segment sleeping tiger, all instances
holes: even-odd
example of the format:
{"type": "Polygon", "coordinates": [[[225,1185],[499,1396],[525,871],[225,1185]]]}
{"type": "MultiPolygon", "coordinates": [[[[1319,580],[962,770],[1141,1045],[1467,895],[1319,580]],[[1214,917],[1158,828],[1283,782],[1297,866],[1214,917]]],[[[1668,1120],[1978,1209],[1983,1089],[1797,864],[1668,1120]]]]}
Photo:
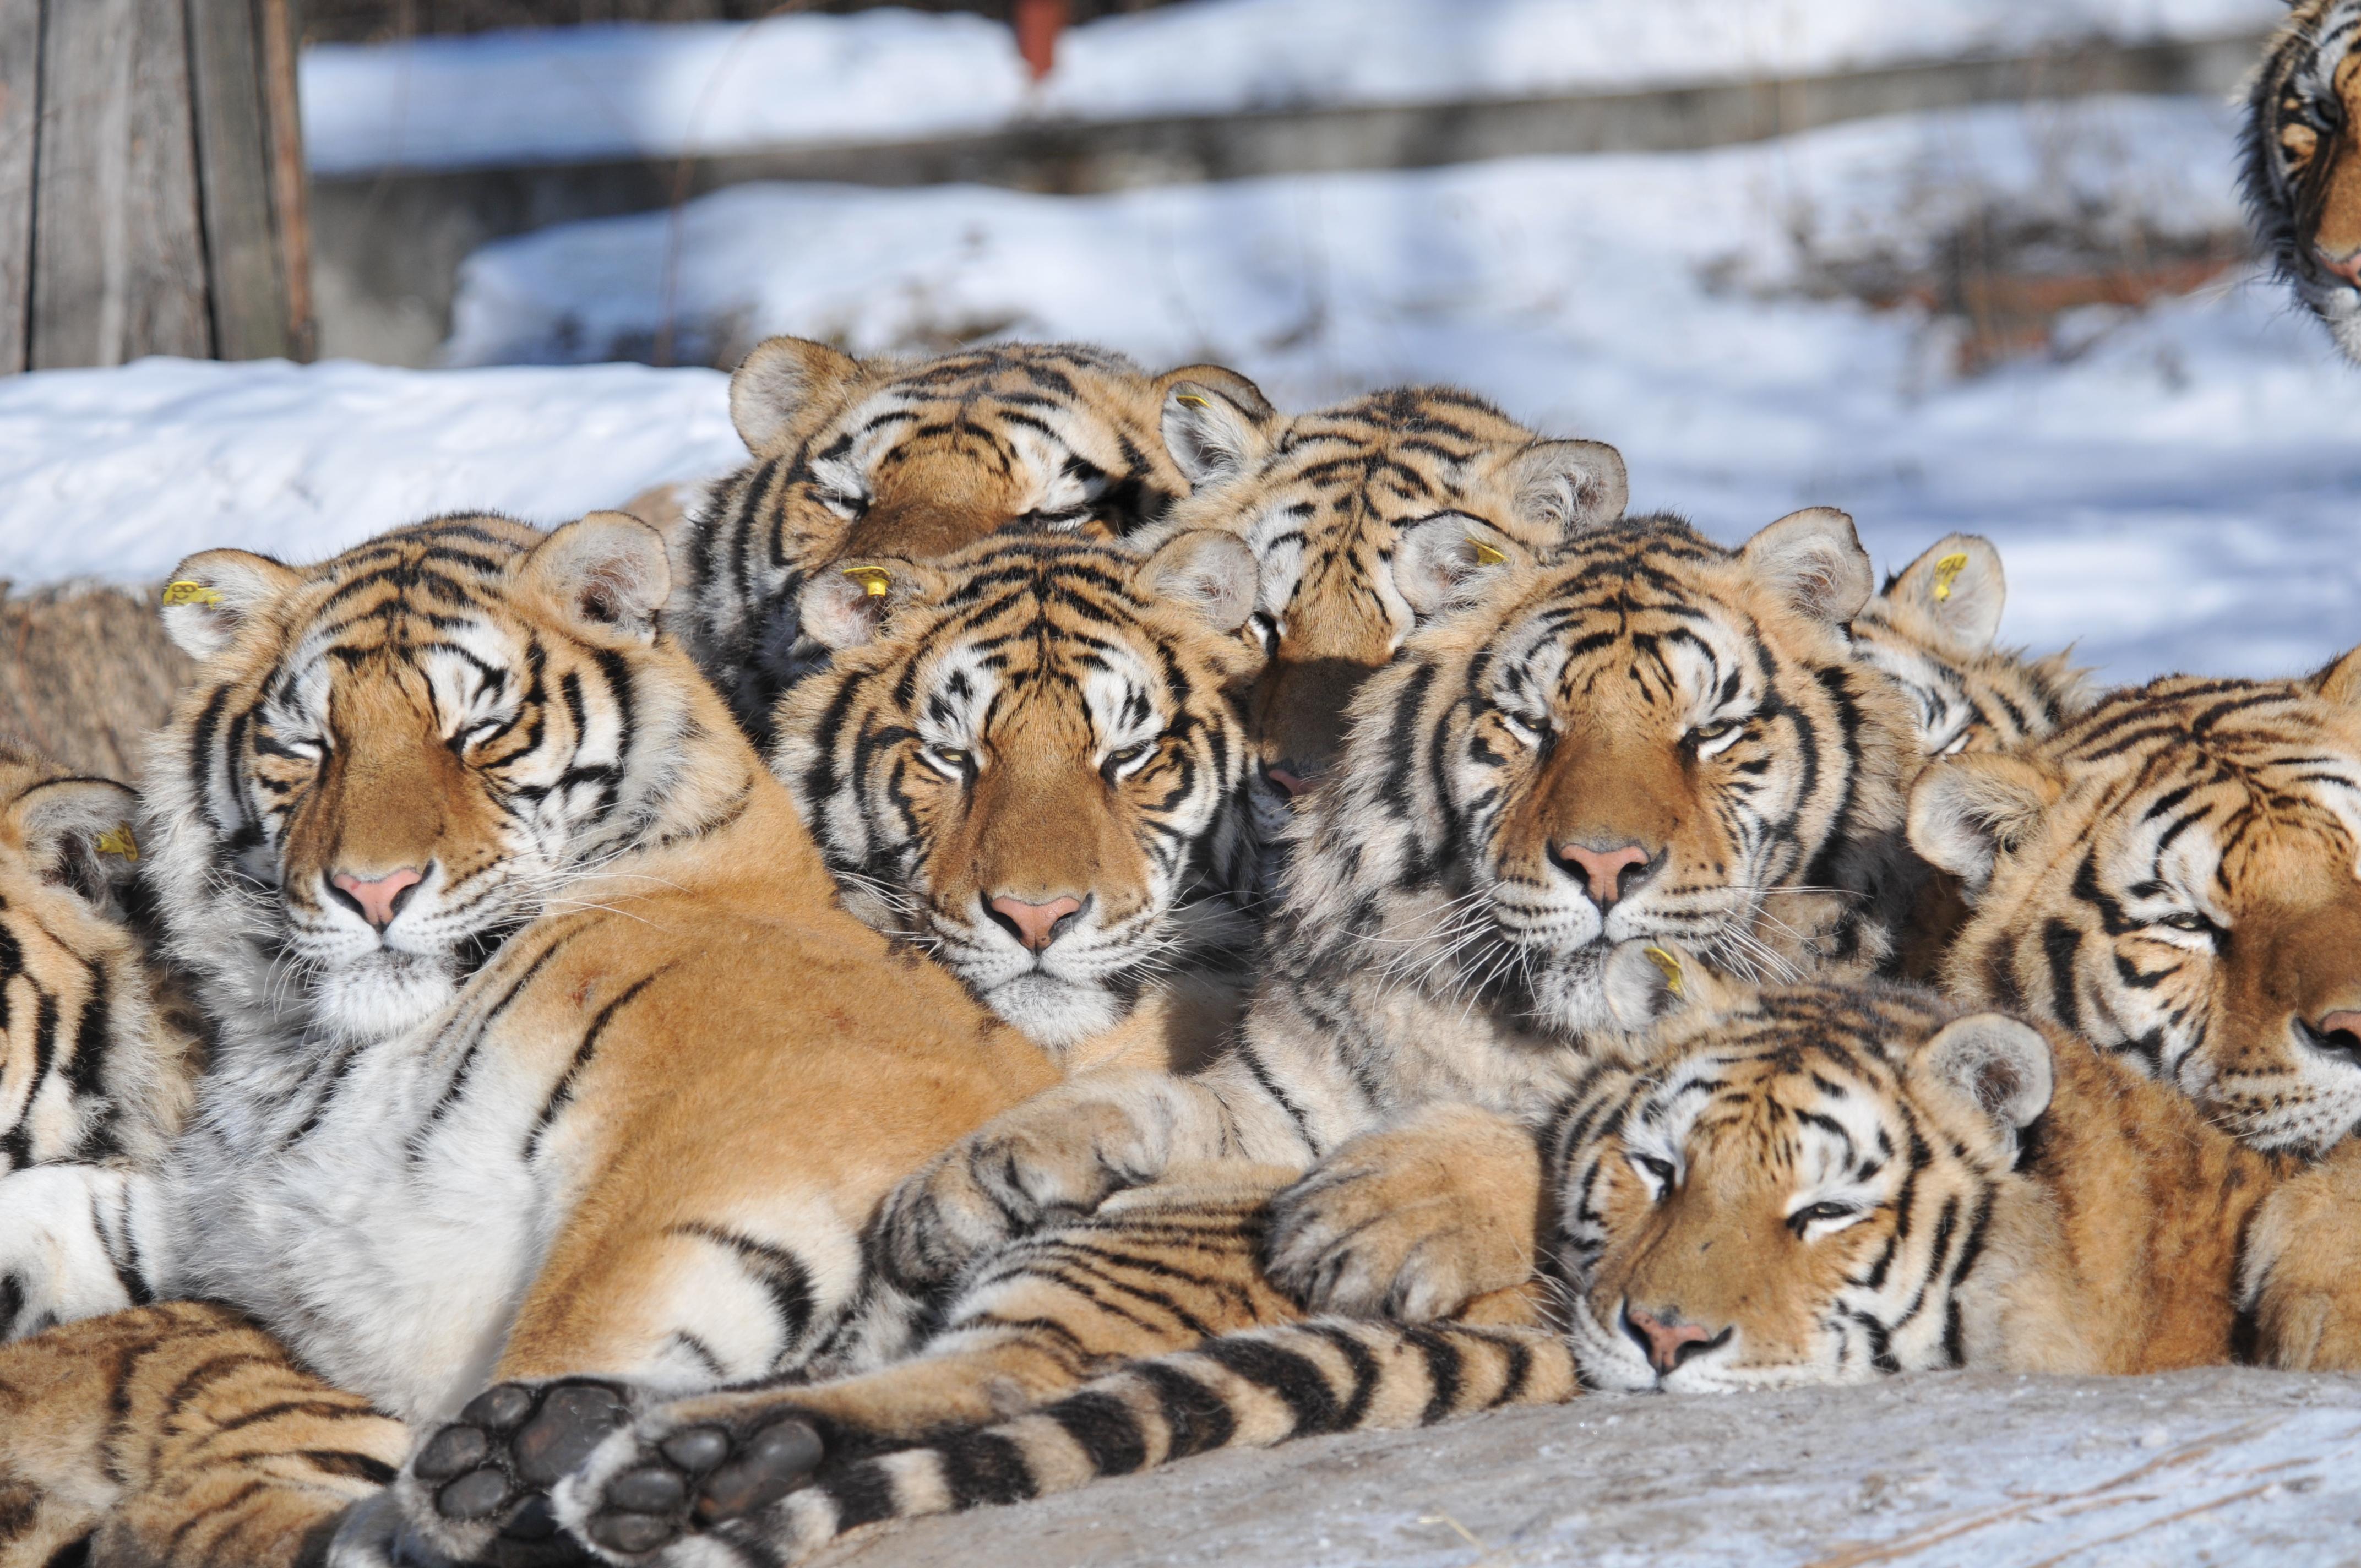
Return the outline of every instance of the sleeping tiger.
{"type": "Polygon", "coordinates": [[[796,618],[801,587],[839,557],[884,555],[913,559],[943,555],[1003,529],[1123,537],[1159,519],[1187,487],[1159,434],[1167,389],[1184,380],[1257,419],[1271,411],[1249,381],[1216,366],[1191,366],[1154,378],[1117,354],[1081,345],[995,344],[920,361],[859,360],[824,344],[781,336],[756,346],[730,379],[730,415],[753,460],[718,485],[675,540],[675,594],[668,624],[728,696],[741,722],[766,746],[777,697],[822,657],[796,618]]]}
{"type": "MultiPolygon", "coordinates": [[[[114,1257],[128,1292],[216,1298],[248,1309],[315,1372],[407,1420],[467,1415],[419,1454],[402,1486],[410,1525],[380,1508],[351,1521],[361,1545],[405,1527],[461,1558],[547,1526],[534,1494],[601,1425],[602,1407],[577,1393],[544,1401],[526,1380],[586,1370],[686,1389],[790,1365],[856,1364],[905,1332],[909,1309],[867,1266],[860,1231],[884,1192],[928,1155],[1056,1079],[1050,1056],[992,1018],[950,977],[851,918],[793,806],[693,665],[654,626],[668,578],[662,540],[628,517],[600,513],[545,535],[501,518],[451,518],[391,533],[309,569],[228,550],[192,556],[166,597],[169,630],[202,665],[155,751],[139,846],[169,939],[220,1031],[192,1121],[150,1193],[138,1255],[114,1257]]],[[[13,1444],[69,1442],[86,1411],[45,1399],[13,1444]]],[[[322,1500],[258,1480],[281,1521],[322,1500]]],[[[70,1329],[50,1361],[90,1354],[70,1329]]]]}
{"type": "MultiPolygon", "coordinates": [[[[1321,1432],[1419,1425],[1506,1404],[1565,1401],[1581,1388],[1699,1393],[1853,1382],[1954,1366],[2120,1375],[2242,1361],[2246,1322],[2274,1316],[2275,1273],[2305,1252],[2287,1223],[2321,1175],[2236,1144],[2181,1098],[2069,1037],[1903,987],[1799,983],[1758,989],[1720,983],[1677,951],[1631,945],[1609,963],[1618,1009],[1660,1022],[1640,1058],[1596,1060],[1552,1110],[1541,1138],[1556,1203],[1551,1258],[1566,1288],[1562,1338],[1526,1309],[1497,1321],[1415,1325],[1301,1318],[1290,1297],[1257,1277],[1246,1245],[1283,1173],[1239,1167],[1122,1194],[1092,1217],[1031,1237],[980,1273],[942,1341],[918,1358],[861,1378],[779,1389],[762,1401],[712,1395],[652,1405],[555,1489],[557,1517],[612,1563],[676,1568],[793,1562],[849,1529],[877,1520],[1025,1499],[1225,1446],[1259,1446],[1321,1432]],[[1171,1348],[1047,1399],[1082,1369],[1158,1339],[1171,1348]]],[[[2361,1277],[2308,1304],[2344,1341],[2319,1365],[2361,1366],[2361,1277]]],[[[2319,1240],[2361,1242],[2350,1210],[2319,1240]]]]}
{"type": "Polygon", "coordinates": [[[2361,1124],[2361,651],[2306,680],[2246,681],[2173,676],[2114,695],[2048,739],[2010,752],[1955,757],[1929,769],[1912,792],[1909,838],[1923,856],[1960,876],[1972,910],[1945,967],[1946,989],[1964,999],[2042,1018],[2132,1062],[2193,1098],[2221,1125],[2257,1147],[2319,1154],[2361,1124]]]}
{"type": "Polygon", "coordinates": [[[2243,137],[2242,183],[2253,227],[2281,277],[2325,327],[2339,350],[2349,359],[2361,360],[2361,54],[2353,48],[2361,35],[2361,0],[2293,0],[2289,19],[2273,39],[2251,85],[2243,137]]]}
{"type": "Polygon", "coordinates": [[[1032,536],[992,538],[932,564],[867,557],[816,579],[802,596],[801,624],[832,655],[825,671],[796,685],[780,704],[773,761],[844,890],[844,905],[870,925],[925,947],[998,1014],[1075,1067],[1136,1047],[1144,1066],[1196,1065],[1234,1022],[1253,944],[1257,845],[1242,705],[1262,653],[1240,630],[1255,601],[1256,565],[1246,548],[1225,533],[1185,532],[1144,559],[1109,543],[1032,536]]]}

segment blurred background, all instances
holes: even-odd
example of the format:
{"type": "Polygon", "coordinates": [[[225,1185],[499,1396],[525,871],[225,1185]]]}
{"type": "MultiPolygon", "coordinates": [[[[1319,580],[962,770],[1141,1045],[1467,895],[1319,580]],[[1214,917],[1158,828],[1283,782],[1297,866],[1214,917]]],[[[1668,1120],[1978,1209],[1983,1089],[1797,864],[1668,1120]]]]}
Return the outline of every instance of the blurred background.
{"type": "MultiPolygon", "coordinates": [[[[1399,381],[1460,382],[1542,429],[1613,441],[1628,457],[1635,509],[1675,508],[1730,540],[1805,503],[1848,509],[1884,567],[1956,527],[1993,536],[2010,569],[2009,639],[2079,648],[2111,680],[2183,666],[2245,674],[2301,668],[2361,640],[2361,461],[2351,372],[2253,262],[2237,201],[2235,93],[2284,7],[2273,0],[1005,0],[896,5],[671,0],[43,0],[129,18],[185,4],[197,62],[225,6],[251,18],[260,248],[281,336],[239,334],[212,206],[229,180],[194,181],[211,302],[177,339],[139,339],[136,305],[86,303],[69,353],[43,356],[38,256],[29,374],[0,378],[0,573],[26,590],[71,577],[151,581],[186,550],[229,542],[308,557],[437,509],[491,506],[547,521],[734,466],[720,375],[764,334],[792,331],[866,353],[923,353],[999,336],[1095,339],[1148,365],[1223,360],[1297,409],[1399,381]],[[271,119],[273,59],[295,120],[271,119]]],[[[200,173],[222,161],[211,135],[204,71],[192,87],[200,173]]],[[[91,181],[45,148],[39,180],[91,181]]]]}

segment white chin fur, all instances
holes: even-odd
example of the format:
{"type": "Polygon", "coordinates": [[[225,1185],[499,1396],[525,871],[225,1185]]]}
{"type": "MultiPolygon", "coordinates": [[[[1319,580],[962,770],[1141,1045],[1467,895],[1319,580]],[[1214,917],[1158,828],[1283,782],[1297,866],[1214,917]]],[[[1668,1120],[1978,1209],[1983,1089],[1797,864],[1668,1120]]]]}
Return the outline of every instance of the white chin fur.
{"type": "Polygon", "coordinates": [[[380,951],[357,963],[338,967],[321,975],[314,984],[313,1010],[317,1024],[339,1036],[358,1040],[380,1039],[399,1035],[438,1013],[452,999],[457,988],[448,959],[380,951]]]}
{"type": "Polygon", "coordinates": [[[1069,1048],[1112,1027],[1123,1015],[1115,997],[1101,988],[1060,980],[1037,970],[1016,977],[985,992],[984,1001],[1005,1020],[1039,1044],[1055,1048],[1069,1048]]]}
{"type": "Polygon", "coordinates": [[[2322,320],[2337,349],[2349,360],[2361,365],[2361,291],[2339,284],[2329,284],[2308,279],[2299,280],[2297,291],[2305,304],[2322,320]]]}
{"type": "Polygon", "coordinates": [[[1603,976],[1604,961],[1609,949],[1601,944],[1550,961],[1531,986],[1536,1021],[1567,1036],[1616,1028],[1607,1003],[1603,976]]]}

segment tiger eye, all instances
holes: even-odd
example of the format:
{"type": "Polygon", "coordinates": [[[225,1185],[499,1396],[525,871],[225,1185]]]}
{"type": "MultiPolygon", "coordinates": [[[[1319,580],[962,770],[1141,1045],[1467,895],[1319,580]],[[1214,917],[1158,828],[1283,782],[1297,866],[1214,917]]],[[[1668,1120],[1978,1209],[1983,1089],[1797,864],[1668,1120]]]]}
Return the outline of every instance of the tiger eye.
{"type": "Polygon", "coordinates": [[[2291,161],[2300,166],[2308,161],[2315,153],[2318,146],[2318,134],[2312,127],[2301,124],[2291,124],[2282,129],[2279,139],[2281,145],[2290,156],[2291,161]]]}

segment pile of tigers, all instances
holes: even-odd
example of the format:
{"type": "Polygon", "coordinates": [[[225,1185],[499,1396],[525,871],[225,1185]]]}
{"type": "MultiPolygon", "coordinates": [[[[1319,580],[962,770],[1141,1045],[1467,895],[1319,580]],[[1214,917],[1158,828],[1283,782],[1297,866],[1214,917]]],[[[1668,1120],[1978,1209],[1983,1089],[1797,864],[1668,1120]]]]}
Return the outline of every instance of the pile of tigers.
{"type": "MultiPolygon", "coordinates": [[[[1952,534],[1880,585],[1846,515],[1806,509],[1727,549],[1671,515],[1633,516],[1612,447],[1537,435],[1464,391],[1399,388],[1296,416],[1215,366],[1150,375],[1103,350],[1011,343],[913,364],[781,337],[750,355],[730,393],[751,460],[669,534],[612,511],[544,532],[489,514],[431,519],[309,566],[214,549],[175,572],[159,614],[197,668],[134,790],[0,752],[0,1563],[783,1567],[869,1522],[1022,1499],[1206,1452],[1615,1391],[1716,1391],[1857,1381],[1938,1367],[2133,1373],[2200,1365],[2361,1367],[2361,649],[2299,680],[2168,679],[2101,693],[2061,654],[1995,649],[2004,576],[1988,542],[1952,534]]],[[[2361,244],[2359,67],[2327,60],[2361,24],[2361,0],[2305,5],[2257,93],[2257,199],[2284,195],[2283,266],[2349,280],[2361,244]]]]}

